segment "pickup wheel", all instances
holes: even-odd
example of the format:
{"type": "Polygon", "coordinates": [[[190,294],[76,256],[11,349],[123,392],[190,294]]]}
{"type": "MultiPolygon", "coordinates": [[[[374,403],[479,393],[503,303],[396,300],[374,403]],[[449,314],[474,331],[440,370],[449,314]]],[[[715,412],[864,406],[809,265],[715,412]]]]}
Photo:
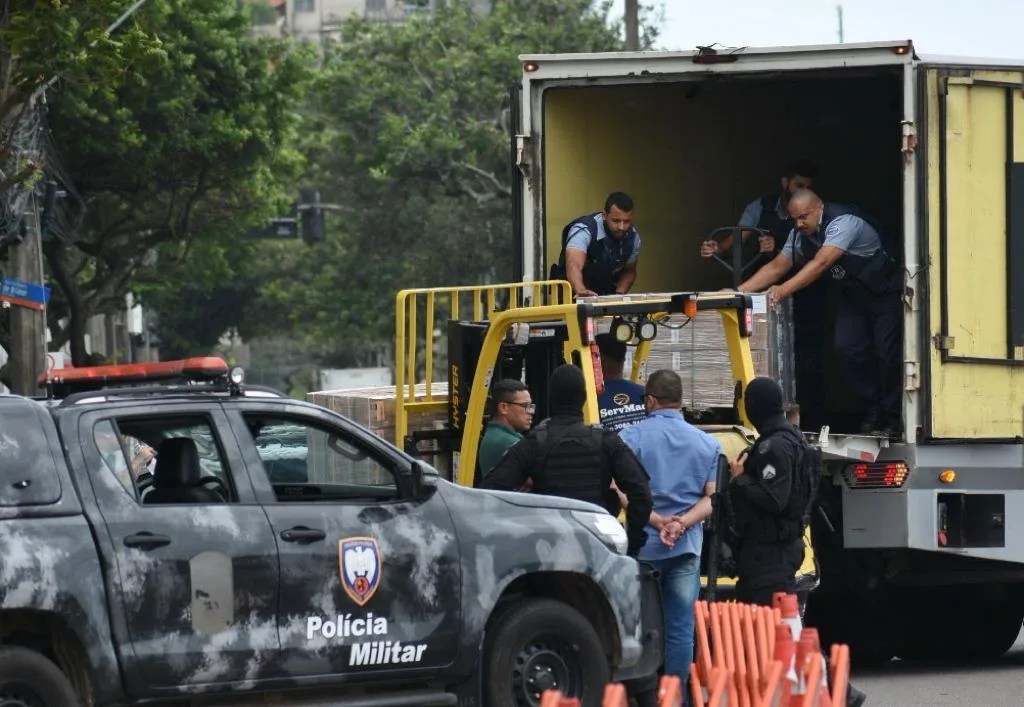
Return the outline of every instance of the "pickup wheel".
{"type": "Polygon", "coordinates": [[[530,599],[510,607],[495,618],[495,626],[487,632],[484,655],[484,680],[485,702],[490,707],[539,707],[544,690],[559,690],[564,696],[578,698],[584,707],[600,706],[605,686],[610,678],[610,670],[601,639],[589,621],[577,610],[562,602],[546,599],[530,599]]]}
{"type": "Polygon", "coordinates": [[[69,707],[81,703],[73,687],[61,670],[51,661],[40,653],[20,647],[1,647],[0,652],[0,707],[69,707]]]}

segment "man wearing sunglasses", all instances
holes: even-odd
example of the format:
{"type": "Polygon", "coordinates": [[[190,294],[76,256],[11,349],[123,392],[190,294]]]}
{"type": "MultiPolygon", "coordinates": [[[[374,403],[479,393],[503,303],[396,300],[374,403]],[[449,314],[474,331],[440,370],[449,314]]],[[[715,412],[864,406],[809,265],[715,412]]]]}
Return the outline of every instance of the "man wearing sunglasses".
{"type": "Polygon", "coordinates": [[[507,449],[516,444],[531,427],[535,410],[529,390],[523,382],[513,379],[504,379],[497,382],[492,388],[493,415],[481,440],[478,455],[481,477],[486,476],[503,457],[507,449]]]}

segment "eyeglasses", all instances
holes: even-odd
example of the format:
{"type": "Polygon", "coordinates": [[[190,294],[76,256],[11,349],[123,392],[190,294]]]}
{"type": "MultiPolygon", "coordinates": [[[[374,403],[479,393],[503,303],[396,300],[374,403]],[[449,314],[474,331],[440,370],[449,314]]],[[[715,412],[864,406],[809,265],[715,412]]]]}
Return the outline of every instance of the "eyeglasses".
{"type": "Polygon", "coordinates": [[[518,406],[529,412],[534,412],[536,409],[536,404],[531,402],[532,403],[527,403],[508,401],[500,401],[505,404],[518,406]]]}

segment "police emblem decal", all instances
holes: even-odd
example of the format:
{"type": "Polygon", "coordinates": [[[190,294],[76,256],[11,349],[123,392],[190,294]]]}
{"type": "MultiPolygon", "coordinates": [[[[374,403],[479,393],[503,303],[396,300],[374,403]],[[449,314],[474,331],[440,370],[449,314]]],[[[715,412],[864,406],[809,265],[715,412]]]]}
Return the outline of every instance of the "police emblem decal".
{"type": "Polygon", "coordinates": [[[358,606],[363,606],[372,598],[379,586],[382,562],[379,547],[375,538],[358,536],[340,540],[338,545],[340,579],[346,593],[358,606]]]}

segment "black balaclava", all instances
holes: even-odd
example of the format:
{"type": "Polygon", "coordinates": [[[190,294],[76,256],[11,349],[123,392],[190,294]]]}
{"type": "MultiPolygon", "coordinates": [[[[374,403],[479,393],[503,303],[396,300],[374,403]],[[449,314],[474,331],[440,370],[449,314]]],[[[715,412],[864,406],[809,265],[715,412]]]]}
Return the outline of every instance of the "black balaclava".
{"type": "Polygon", "coordinates": [[[586,385],[582,371],[576,366],[569,364],[563,364],[556,368],[552,374],[549,381],[550,415],[567,415],[582,417],[582,409],[586,399],[586,385]]]}
{"type": "Polygon", "coordinates": [[[744,396],[744,401],[747,415],[753,424],[759,431],[769,425],[785,422],[785,414],[783,406],[783,396],[781,387],[775,380],[765,377],[757,377],[748,384],[744,396]]]}

